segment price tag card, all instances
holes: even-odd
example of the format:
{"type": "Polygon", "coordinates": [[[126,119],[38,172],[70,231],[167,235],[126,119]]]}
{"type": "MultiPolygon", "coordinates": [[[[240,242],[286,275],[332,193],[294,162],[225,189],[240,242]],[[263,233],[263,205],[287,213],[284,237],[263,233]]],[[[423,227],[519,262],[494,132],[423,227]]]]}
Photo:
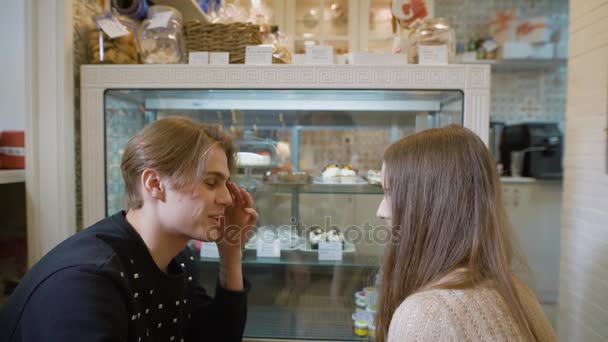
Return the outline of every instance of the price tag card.
{"type": "Polygon", "coordinates": [[[217,245],[213,242],[201,242],[200,256],[204,258],[212,258],[219,259],[219,254],[217,245]]]}
{"type": "Polygon", "coordinates": [[[293,54],[291,64],[297,65],[301,65],[306,64],[306,55],[304,54],[293,54]]]}
{"type": "Polygon", "coordinates": [[[314,46],[306,46],[306,64],[323,65],[329,65],[334,64],[334,60],[333,47],[331,46],[316,45],[314,46]]]}
{"type": "Polygon", "coordinates": [[[205,65],[209,64],[209,52],[189,52],[189,54],[188,63],[192,65],[205,65]]]}
{"type": "Polygon", "coordinates": [[[112,39],[123,36],[130,34],[126,27],[119,21],[115,18],[104,18],[97,20],[97,23],[104,33],[106,33],[112,39]]]}
{"type": "Polygon", "coordinates": [[[418,46],[419,60],[419,64],[424,65],[443,65],[448,64],[448,50],[446,45],[441,45],[437,46],[418,46]]]}
{"type": "Polygon", "coordinates": [[[320,242],[318,247],[319,255],[319,261],[341,261],[343,253],[342,246],[342,242],[320,242]]]}
{"type": "Polygon", "coordinates": [[[172,15],[172,12],[160,12],[162,13],[157,13],[152,16],[152,18],[149,18],[149,24],[147,28],[147,29],[160,28],[165,28],[167,27],[172,15]]]}
{"type": "Polygon", "coordinates": [[[263,239],[259,239],[256,246],[257,250],[257,257],[263,257],[280,258],[280,240],[276,239],[268,241],[264,241],[263,239]]]}
{"type": "Polygon", "coordinates": [[[247,46],[246,49],[245,64],[252,65],[272,65],[272,46],[268,45],[260,45],[258,46],[247,46]]]}
{"type": "Polygon", "coordinates": [[[209,55],[209,64],[220,65],[224,65],[229,64],[229,53],[227,52],[211,52],[209,55]]]}

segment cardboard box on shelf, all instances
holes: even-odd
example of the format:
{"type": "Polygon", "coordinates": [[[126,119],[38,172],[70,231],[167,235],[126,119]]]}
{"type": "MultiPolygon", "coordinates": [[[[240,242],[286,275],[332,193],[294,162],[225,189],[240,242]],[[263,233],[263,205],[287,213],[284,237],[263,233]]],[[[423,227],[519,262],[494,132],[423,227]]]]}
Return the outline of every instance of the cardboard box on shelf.
{"type": "Polygon", "coordinates": [[[530,43],[532,44],[545,43],[549,42],[551,39],[552,32],[550,24],[548,18],[544,17],[537,17],[519,21],[516,28],[518,41],[530,43]]]}
{"type": "Polygon", "coordinates": [[[502,59],[523,59],[530,57],[532,48],[531,44],[523,42],[518,42],[508,41],[510,42],[505,42],[502,51],[502,59]]]}
{"type": "Polygon", "coordinates": [[[567,59],[568,57],[568,44],[567,40],[562,40],[555,44],[555,52],[554,54],[555,58],[562,59],[567,59]]]}
{"type": "Polygon", "coordinates": [[[24,131],[4,131],[0,133],[0,169],[25,169],[25,156],[24,141],[25,143],[24,131]]]}
{"type": "Polygon", "coordinates": [[[503,60],[512,59],[550,59],[554,58],[555,45],[553,43],[539,44],[532,44],[524,42],[506,42],[503,48],[502,55],[503,60]]]}
{"type": "Polygon", "coordinates": [[[556,46],[552,43],[546,43],[548,44],[532,45],[531,52],[529,58],[534,59],[550,59],[554,58],[554,46],[556,46]]]}

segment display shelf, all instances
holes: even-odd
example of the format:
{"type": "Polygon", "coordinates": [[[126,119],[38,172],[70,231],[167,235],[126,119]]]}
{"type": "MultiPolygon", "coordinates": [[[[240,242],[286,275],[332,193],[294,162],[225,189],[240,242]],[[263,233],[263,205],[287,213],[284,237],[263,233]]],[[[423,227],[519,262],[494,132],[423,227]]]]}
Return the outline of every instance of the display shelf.
{"type": "MultiPolygon", "coordinates": [[[[325,165],[350,164],[364,177],[364,170],[379,169],[386,147],[401,137],[430,128],[459,123],[477,133],[484,141],[488,141],[490,85],[490,65],[450,65],[436,66],[412,65],[386,66],[340,65],[271,65],[267,66],[235,65],[218,66],[174,65],[82,65],[81,86],[82,130],[87,132],[82,141],[83,224],[87,225],[124,205],[124,189],[119,166],[124,146],[133,135],[148,123],[169,116],[178,115],[221,125],[231,136],[240,151],[255,153],[257,149],[244,147],[249,140],[266,139],[272,140],[268,153],[277,152],[276,160],[282,167],[318,176],[325,165]],[[252,131],[252,139],[244,139],[252,131]]],[[[376,283],[385,243],[389,243],[389,230],[382,234],[382,222],[374,217],[382,196],[382,187],[362,182],[358,184],[316,184],[328,182],[310,177],[312,182],[300,185],[274,184],[262,176],[267,171],[255,170],[243,176],[237,172],[233,181],[253,191],[260,225],[275,226],[278,234],[281,225],[297,225],[297,233],[313,225],[339,228],[356,247],[344,250],[340,261],[319,261],[319,252],[299,243],[292,251],[282,250],[280,258],[258,258],[255,248],[243,252],[243,275],[252,286],[248,296],[248,323],[243,340],[305,340],[360,341],[353,333],[352,315],[355,311],[354,294],[376,283]],[[351,233],[350,226],[361,226],[359,237],[351,233]]],[[[220,264],[216,259],[197,259],[198,279],[209,292],[216,287],[220,264]]]]}
{"type": "Polygon", "coordinates": [[[352,315],[354,310],[343,309],[337,310],[329,310],[328,303],[319,301],[317,308],[309,307],[305,308],[289,307],[279,307],[269,306],[265,307],[261,306],[252,307],[248,313],[248,320],[246,328],[245,335],[253,339],[267,338],[271,339],[275,339],[279,336],[291,337],[295,334],[307,337],[305,339],[344,341],[373,341],[373,337],[359,337],[354,335],[352,327],[352,315]]]}
{"type": "MultiPolygon", "coordinates": [[[[248,319],[243,341],[272,341],[283,342],[296,340],[333,341],[373,341],[372,337],[359,337],[354,334],[352,316],[356,311],[354,294],[363,288],[372,285],[379,269],[369,269],[341,268],[337,267],[315,268],[308,267],[288,268],[270,265],[264,273],[244,266],[243,275],[252,284],[248,297],[248,319]]],[[[200,263],[198,281],[211,295],[216,286],[216,280],[219,273],[219,263],[200,263]]]]}
{"type": "MultiPolygon", "coordinates": [[[[362,255],[355,253],[343,253],[343,261],[318,261],[318,252],[288,251],[281,251],[281,258],[257,258],[255,250],[245,250],[243,253],[243,265],[274,265],[313,266],[336,266],[362,268],[378,268],[380,264],[380,256],[362,255]]],[[[217,262],[219,259],[211,258],[205,258],[201,257],[201,262],[217,262]]]]}
{"type": "Polygon", "coordinates": [[[484,65],[490,65],[493,71],[519,71],[542,70],[554,69],[555,68],[567,66],[567,59],[557,58],[553,59],[517,59],[495,60],[481,60],[469,62],[462,62],[463,64],[484,65]]]}
{"type": "Polygon", "coordinates": [[[349,185],[344,184],[338,185],[311,184],[301,185],[279,185],[264,183],[263,185],[252,190],[256,192],[264,193],[268,192],[273,193],[284,193],[288,194],[297,193],[320,194],[331,194],[354,195],[358,194],[367,195],[372,195],[383,194],[381,186],[369,184],[349,185]]]}
{"type": "Polygon", "coordinates": [[[7,184],[25,182],[25,170],[0,170],[0,184],[7,184]]]}
{"type": "Polygon", "coordinates": [[[510,184],[516,184],[531,183],[535,183],[536,179],[535,178],[525,177],[500,177],[501,183],[510,184]]]}

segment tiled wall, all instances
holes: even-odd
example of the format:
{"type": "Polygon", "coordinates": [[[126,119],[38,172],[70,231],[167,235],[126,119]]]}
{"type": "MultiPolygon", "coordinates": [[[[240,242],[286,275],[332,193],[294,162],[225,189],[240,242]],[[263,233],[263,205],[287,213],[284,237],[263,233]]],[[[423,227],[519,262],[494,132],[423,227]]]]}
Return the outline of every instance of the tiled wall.
{"type": "MultiPolygon", "coordinates": [[[[491,107],[491,120],[503,122],[509,124],[530,121],[557,122],[563,126],[564,119],[567,77],[567,70],[565,66],[543,70],[536,70],[532,68],[518,71],[516,67],[507,69],[494,70],[492,74],[491,107]]],[[[435,0],[434,10],[435,16],[447,18],[454,27],[456,31],[458,41],[465,42],[471,37],[476,37],[477,32],[482,32],[497,11],[515,9],[519,20],[541,16],[549,17],[552,28],[561,28],[560,32],[562,40],[567,40],[568,14],[568,0],[562,0],[435,0]]]]}
{"type": "Polygon", "coordinates": [[[608,25],[608,0],[570,0],[570,36],[568,82],[568,95],[566,121],[566,144],[561,263],[560,276],[560,300],[558,330],[560,341],[608,341],[608,164],[608,136],[605,130],[608,125],[608,25]]]}

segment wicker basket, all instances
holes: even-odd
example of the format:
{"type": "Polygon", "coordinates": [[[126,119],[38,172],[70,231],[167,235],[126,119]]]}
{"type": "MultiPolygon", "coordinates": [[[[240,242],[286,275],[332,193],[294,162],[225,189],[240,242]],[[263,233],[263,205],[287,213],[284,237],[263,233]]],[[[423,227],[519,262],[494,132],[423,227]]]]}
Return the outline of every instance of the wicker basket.
{"type": "Polygon", "coordinates": [[[243,64],[245,61],[246,46],[262,44],[262,38],[259,27],[260,26],[247,23],[215,24],[202,23],[198,21],[189,21],[184,24],[186,47],[189,52],[199,51],[218,52],[229,52],[230,56],[229,59],[230,63],[243,64]]]}

